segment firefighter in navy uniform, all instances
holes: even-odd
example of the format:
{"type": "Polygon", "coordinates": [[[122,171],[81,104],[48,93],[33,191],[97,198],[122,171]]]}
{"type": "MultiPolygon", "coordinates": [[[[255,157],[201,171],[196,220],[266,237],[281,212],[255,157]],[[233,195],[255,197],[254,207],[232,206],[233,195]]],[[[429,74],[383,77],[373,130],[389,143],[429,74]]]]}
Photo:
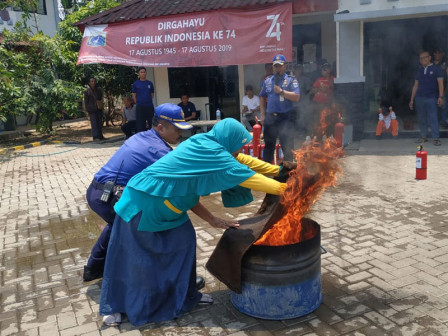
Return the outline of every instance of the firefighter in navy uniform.
{"type": "Polygon", "coordinates": [[[265,146],[263,158],[267,162],[272,162],[274,155],[277,136],[279,138],[282,147],[285,161],[293,161],[293,156],[292,152],[294,145],[294,120],[295,108],[294,103],[298,102],[300,98],[300,93],[298,81],[293,77],[286,74],[286,60],[284,56],[280,54],[273,57],[273,65],[274,75],[265,79],[260,94],[260,102],[261,118],[264,128],[264,136],[265,146]]]}

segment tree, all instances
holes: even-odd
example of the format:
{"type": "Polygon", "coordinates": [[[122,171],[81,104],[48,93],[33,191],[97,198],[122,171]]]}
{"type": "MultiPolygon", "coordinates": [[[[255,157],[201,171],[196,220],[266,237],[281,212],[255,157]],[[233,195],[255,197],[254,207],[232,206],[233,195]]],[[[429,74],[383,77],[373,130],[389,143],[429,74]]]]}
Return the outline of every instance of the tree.
{"type": "MultiPolygon", "coordinates": [[[[116,101],[122,95],[129,92],[132,84],[136,77],[134,68],[129,66],[101,64],[89,64],[76,67],[76,72],[74,76],[80,83],[87,84],[90,77],[95,77],[99,85],[103,90],[106,99],[107,115],[110,116],[115,109],[116,101]]],[[[77,27],[73,26],[74,23],[105,10],[117,6],[120,2],[113,0],[96,0],[95,2],[91,2],[84,6],[78,6],[77,9],[58,25],[58,30],[57,35],[66,42],[65,45],[67,53],[73,53],[75,61],[77,59],[82,39],[82,33],[77,27]]]]}
{"type": "MultiPolygon", "coordinates": [[[[39,32],[32,36],[31,28],[25,23],[31,12],[36,6],[36,0],[8,0],[8,5],[22,8],[24,12],[23,20],[17,24],[12,32],[4,31],[4,41],[0,48],[0,118],[5,119],[6,114],[37,114],[38,120],[37,130],[46,133],[53,133],[52,123],[64,110],[71,116],[79,114],[84,87],[90,76],[96,77],[105,94],[110,116],[114,109],[116,98],[130,90],[131,85],[135,78],[135,71],[132,67],[98,64],[75,66],[82,39],[81,31],[72,24],[82,19],[113,7],[120,4],[113,0],[98,0],[82,4],[77,4],[77,10],[59,24],[57,33],[53,39],[39,32]]],[[[39,29],[36,20],[36,29],[39,29]]]]}
{"type": "Polygon", "coordinates": [[[25,115],[34,114],[39,115],[38,130],[45,133],[53,133],[52,123],[62,111],[66,110],[70,115],[78,112],[78,102],[81,98],[82,92],[82,86],[69,78],[73,63],[64,54],[60,46],[61,42],[58,38],[53,39],[40,33],[30,37],[27,30],[22,31],[18,30],[14,32],[4,32],[4,42],[0,52],[0,61],[2,65],[2,71],[5,75],[6,90],[0,92],[0,103],[2,114],[21,114],[25,115]]]}
{"type": "Polygon", "coordinates": [[[22,20],[18,24],[28,29],[28,21],[33,17],[34,22],[36,31],[38,32],[40,31],[38,23],[37,14],[37,0],[5,0],[0,3],[0,9],[5,9],[3,8],[10,7],[22,10],[22,20]]]}
{"type": "Polygon", "coordinates": [[[14,79],[14,71],[4,62],[15,63],[20,63],[20,61],[16,59],[16,55],[8,50],[2,45],[0,45],[0,120],[6,121],[6,117],[8,113],[12,107],[12,103],[16,98],[20,96],[20,88],[17,83],[14,79]]]}

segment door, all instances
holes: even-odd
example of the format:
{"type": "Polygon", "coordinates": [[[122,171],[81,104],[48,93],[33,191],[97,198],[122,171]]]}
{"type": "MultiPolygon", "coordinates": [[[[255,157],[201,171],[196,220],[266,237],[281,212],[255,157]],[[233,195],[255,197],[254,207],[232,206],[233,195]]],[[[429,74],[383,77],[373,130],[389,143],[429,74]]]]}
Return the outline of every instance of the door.
{"type": "Polygon", "coordinates": [[[239,93],[238,76],[238,66],[225,66],[223,67],[211,67],[209,74],[209,103],[210,119],[216,119],[216,109],[219,107],[221,111],[222,118],[232,117],[238,120],[240,119],[239,93]]]}

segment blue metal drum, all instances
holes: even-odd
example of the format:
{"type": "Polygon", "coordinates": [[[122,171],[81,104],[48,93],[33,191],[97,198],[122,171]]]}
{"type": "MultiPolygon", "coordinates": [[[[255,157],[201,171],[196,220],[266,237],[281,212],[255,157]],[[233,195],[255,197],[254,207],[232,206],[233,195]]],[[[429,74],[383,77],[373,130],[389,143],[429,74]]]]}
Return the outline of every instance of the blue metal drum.
{"type": "Polygon", "coordinates": [[[237,310],[245,314],[262,319],[279,320],[296,318],[308,314],[318,308],[322,302],[321,281],[321,269],[320,226],[312,220],[304,218],[301,222],[304,232],[308,232],[307,237],[312,237],[296,244],[280,246],[270,246],[252,245],[244,257],[242,267],[242,291],[240,295],[232,291],[231,301],[237,310]]]}

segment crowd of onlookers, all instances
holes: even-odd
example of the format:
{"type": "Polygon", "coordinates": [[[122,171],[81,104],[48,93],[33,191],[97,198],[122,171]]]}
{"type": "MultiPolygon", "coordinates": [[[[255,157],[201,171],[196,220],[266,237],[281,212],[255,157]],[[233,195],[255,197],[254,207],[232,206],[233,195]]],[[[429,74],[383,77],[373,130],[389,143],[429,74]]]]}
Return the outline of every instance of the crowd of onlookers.
{"type": "MultiPolygon", "coordinates": [[[[123,102],[123,123],[121,127],[126,139],[136,133],[144,131],[151,127],[154,114],[154,105],[153,101],[154,95],[154,84],[150,81],[146,79],[146,67],[139,67],[137,70],[138,79],[132,84],[132,93],[124,95],[123,102]]],[[[101,90],[98,86],[95,78],[91,77],[84,93],[84,103],[90,119],[93,140],[98,142],[105,139],[102,133],[103,119],[103,94],[101,90]]],[[[181,107],[186,121],[194,120],[198,118],[199,111],[197,111],[195,105],[189,101],[189,95],[185,93],[180,96],[181,102],[177,105],[181,107]]]]}
{"type": "MultiPolygon", "coordinates": [[[[428,128],[435,146],[441,145],[439,127],[448,128],[448,120],[446,98],[448,70],[444,51],[438,48],[432,53],[423,50],[419,55],[420,67],[416,70],[414,83],[409,104],[409,108],[416,111],[420,134],[419,143],[427,141],[428,128]]],[[[314,136],[321,120],[321,112],[333,102],[333,94],[335,70],[325,59],[319,59],[316,70],[312,72],[304,73],[304,64],[296,64],[291,67],[285,67],[284,72],[297,83],[299,98],[297,102],[293,101],[294,111],[290,113],[288,122],[294,125],[295,134],[314,136]],[[285,70],[290,68],[290,74],[285,70]]],[[[127,138],[150,127],[154,109],[153,99],[154,95],[154,86],[152,82],[146,79],[146,70],[143,66],[137,69],[138,78],[132,86],[132,94],[126,95],[123,100],[123,121],[122,130],[127,138]]],[[[92,77],[84,94],[84,100],[86,109],[89,114],[94,142],[104,140],[102,132],[103,118],[102,93],[96,84],[96,80],[92,77]]],[[[248,84],[245,88],[245,95],[242,100],[241,121],[250,132],[257,120],[261,123],[263,118],[261,111],[264,102],[266,106],[269,100],[263,101],[254,90],[254,85],[248,84]]],[[[380,98],[376,131],[376,139],[381,139],[383,132],[390,132],[394,138],[398,138],[398,120],[391,102],[385,95],[380,98]]],[[[178,104],[182,109],[186,121],[198,119],[200,113],[189,99],[188,93],[183,93],[180,98],[181,102],[178,104]]],[[[260,81],[259,85],[262,89],[267,79],[276,77],[275,73],[275,64],[267,63],[265,67],[265,72],[260,81]]]]}
{"type": "MultiPolygon", "coordinates": [[[[419,54],[419,67],[416,69],[409,104],[410,110],[416,112],[420,136],[416,141],[418,143],[423,143],[428,141],[428,134],[431,134],[432,142],[435,146],[441,146],[439,124],[444,128],[448,128],[448,121],[446,101],[447,81],[448,72],[445,58],[445,54],[441,48],[436,48],[432,53],[426,50],[422,50],[419,54]]],[[[390,132],[394,138],[398,138],[398,129],[399,125],[397,119],[393,106],[394,102],[389,99],[386,94],[381,94],[380,105],[378,112],[378,121],[376,131],[376,138],[381,139],[383,131],[390,132]]]]}
{"type": "MultiPolygon", "coordinates": [[[[317,64],[317,70],[304,74],[304,64],[294,64],[291,69],[290,77],[295,79],[298,85],[300,97],[298,101],[294,103],[294,112],[292,116],[294,127],[296,134],[314,136],[320,120],[321,111],[333,102],[334,70],[330,64],[326,59],[321,59],[317,64]]],[[[260,120],[260,97],[254,93],[254,88],[251,84],[245,86],[245,95],[242,101],[242,122],[250,132],[257,119],[260,120]]],[[[262,88],[266,79],[274,75],[272,64],[269,63],[265,65],[265,73],[260,82],[262,88]]]]}

